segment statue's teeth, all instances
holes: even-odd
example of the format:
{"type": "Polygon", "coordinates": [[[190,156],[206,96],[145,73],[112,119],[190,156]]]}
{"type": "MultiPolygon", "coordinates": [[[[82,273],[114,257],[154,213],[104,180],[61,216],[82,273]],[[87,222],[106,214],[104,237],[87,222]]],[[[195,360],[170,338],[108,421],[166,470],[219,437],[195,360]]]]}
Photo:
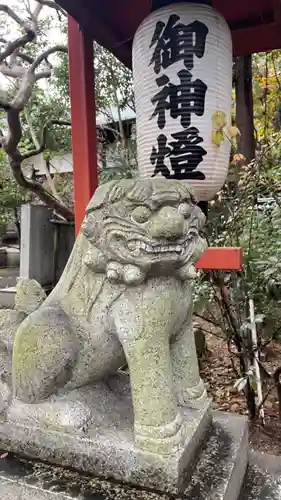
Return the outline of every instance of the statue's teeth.
{"type": "Polygon", "coordinates": [[[132,252],[135,257],[136,255],[136,257],[140,255],[140,247],[136,247],[133,251],[134,252],[132,252]]]}
{"type": "Polygon", "coordinates": [[[149,252],[153,252],[153,247],[149,245],[146,245],[145,248],[146,251],[149,252]]]}
{"type": "Polygon", "coordinates": [[[153,246],[145,243],[145,242],[137,240],[133,240],[135,241],[129,241],[128,243],[128,247],[133,253],[136,256],[140,255],[140,251],[141,249],[147,251],[145,252],[154,253],[161,253],[174,252],[181,253],[183,250],[182,246],[178,245],[171,245],[153,246]]]}

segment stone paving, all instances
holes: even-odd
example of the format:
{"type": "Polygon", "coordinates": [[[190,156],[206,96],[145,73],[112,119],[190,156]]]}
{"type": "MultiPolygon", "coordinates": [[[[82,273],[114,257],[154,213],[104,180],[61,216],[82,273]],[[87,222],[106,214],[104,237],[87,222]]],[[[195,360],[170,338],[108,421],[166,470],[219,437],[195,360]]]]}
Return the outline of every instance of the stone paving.
{"type": "Polygon", "coordinates": [[[33,486],[29,486],[17,481],[4,479],[0,477],[0,499],[7,500],[64,500],[71,499],[71,497],[61,494],[44,490],[33,486]]]}
{"type": "Polygon", "coordinates": [[[240,497],[240,500],[281,500],[281,457],[275,457],[265,454],[252,452],[250,455],[248,471],[240,497]]]}
{"type": "MultiPolygon", "coordinates": [[[[81,475],[76,472],[14,457],[10,454],[8,457],[0,460],[0,500],[107,500],[169,500],[168,496],[125,486],[96,478],[81,475]]],[[[259,453],[250,453],[249,468],[239,500],[281,500],[281,458],[259,453]]],[[[220,497],[213,496],[210,491],[210,496],[205,496],[205,500],[220,500],[220,497]]]]}

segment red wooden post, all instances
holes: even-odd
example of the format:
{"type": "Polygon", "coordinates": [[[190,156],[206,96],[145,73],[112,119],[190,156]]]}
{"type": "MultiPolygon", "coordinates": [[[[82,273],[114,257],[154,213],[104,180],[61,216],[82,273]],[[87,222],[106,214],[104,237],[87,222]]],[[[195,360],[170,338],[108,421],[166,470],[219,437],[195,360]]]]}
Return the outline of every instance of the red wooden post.
{"type": "Polygon", "coordinates": [[[86,207],[98,184],[97,136],[96,131],[96,115],[94,89],[93,41],[91,37],[87,37],[79,28],[78,24],[74,19],[69,16],[68,21],[69,70],[70,78],[70,89],[72,133],[73,174],[74,178],[75,222],[76,232],[77,235],[84,217],[86,207]]]}

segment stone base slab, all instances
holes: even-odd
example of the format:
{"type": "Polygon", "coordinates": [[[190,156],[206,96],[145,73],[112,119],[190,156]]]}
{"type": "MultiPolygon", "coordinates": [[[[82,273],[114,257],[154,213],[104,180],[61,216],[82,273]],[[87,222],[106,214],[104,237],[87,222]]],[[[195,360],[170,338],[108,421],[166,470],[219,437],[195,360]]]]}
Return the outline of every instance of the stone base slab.
{"type": "Polygon", "coordinates": [[[0,477],[0,498],[4,500],[68,500],[72,498],[63,494],[54,493],[50,491],[44,491],[43,489],[27,485],[21,482],[16,481],[12,480],[8,480],[0,477]]]}
{"type": "MultiPolygon", "coordinates": [[[[200,451],[199,458],[180,496],[184,500],[239,500],[261,500],[267,498],[271,500],[280,500],[281,469],[279,464],[268,465],[268,455],[264,464],[264,456],[252,458],[250,453],[250,467],[245,478],[242,496],[239,495],[247,467],[248,459],[247,422],[245,418],[234,415],[215,412],[211,429],[200,451]]],[[[86,499],[97,500],[167,500],[169,496],[161,492],[157,493],[144,489],[86,474],[80,474],[70,469],[22,458],[9,454],[0,460],[0,499],[2,491],[2,481],[12,480],[21,484],[32,485],[40,490],[46,490],[46,495],[54,495],[62,493],[76,500],[86,499]]],[[[28,500],[29,496],[24,496],[19,499],[28,500]]],[[[272,461],[279,460],[272,457],[272,461]]]]}
{"type": "Polygon", "coordinates": [[[133,416],[131,400],[127,377],[123,376],[124,383],[97,383],[94,388],[86,388],[72,391],[69,395],[58,398],[51,404],[27,405],[14,401],[5,415],[0,418],[0,438],[1,448],[22,455],[56,464],[73,468],[91,474],[161,491],[174,493],[181,490],[196,461],[202,443],[211,426],[210,402],[206,401],[195,407],[178,408],[183,417],[185,441],[183,445],[176,447],[170,455],[161,455],[141,450],[135,446],[133,438],[133,416]]]}

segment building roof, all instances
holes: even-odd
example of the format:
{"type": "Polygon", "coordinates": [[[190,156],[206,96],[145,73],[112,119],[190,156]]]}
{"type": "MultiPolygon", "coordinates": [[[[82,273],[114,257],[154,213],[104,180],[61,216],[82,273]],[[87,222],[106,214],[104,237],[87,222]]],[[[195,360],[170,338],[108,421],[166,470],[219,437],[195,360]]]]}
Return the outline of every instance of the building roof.
{"type": "MultiPolygon", "coordinates": [[[[171,0],[56,0],[80,25],[95,40],[115,54],[126,66],[131,67],[132,61],[132,43],[135,32],[142,21],[153,9],[161,5],[174,2],[171,0]]],[[[249,53],[266,51],[281,47],[281,0],[213,0],[213,7],[219,11],[227,21],[232,32],[234,55],[244,55],[249,53]]]]}
{"type": "MultiPolygon", "coordinates": [[[[110,107],[112,108],[108,108],[104,111],[99,113],[97,113],[96,120],[96,124],[101,127],[111,123],[118,123],[119,119],[118,111],[117,107],[110,107]]],[[[125,109],[120,110],[121,118],[122,122],[127,121],[135,120],[136,116],[135,112],[130,107],[126,107],[125,109]]]]}

